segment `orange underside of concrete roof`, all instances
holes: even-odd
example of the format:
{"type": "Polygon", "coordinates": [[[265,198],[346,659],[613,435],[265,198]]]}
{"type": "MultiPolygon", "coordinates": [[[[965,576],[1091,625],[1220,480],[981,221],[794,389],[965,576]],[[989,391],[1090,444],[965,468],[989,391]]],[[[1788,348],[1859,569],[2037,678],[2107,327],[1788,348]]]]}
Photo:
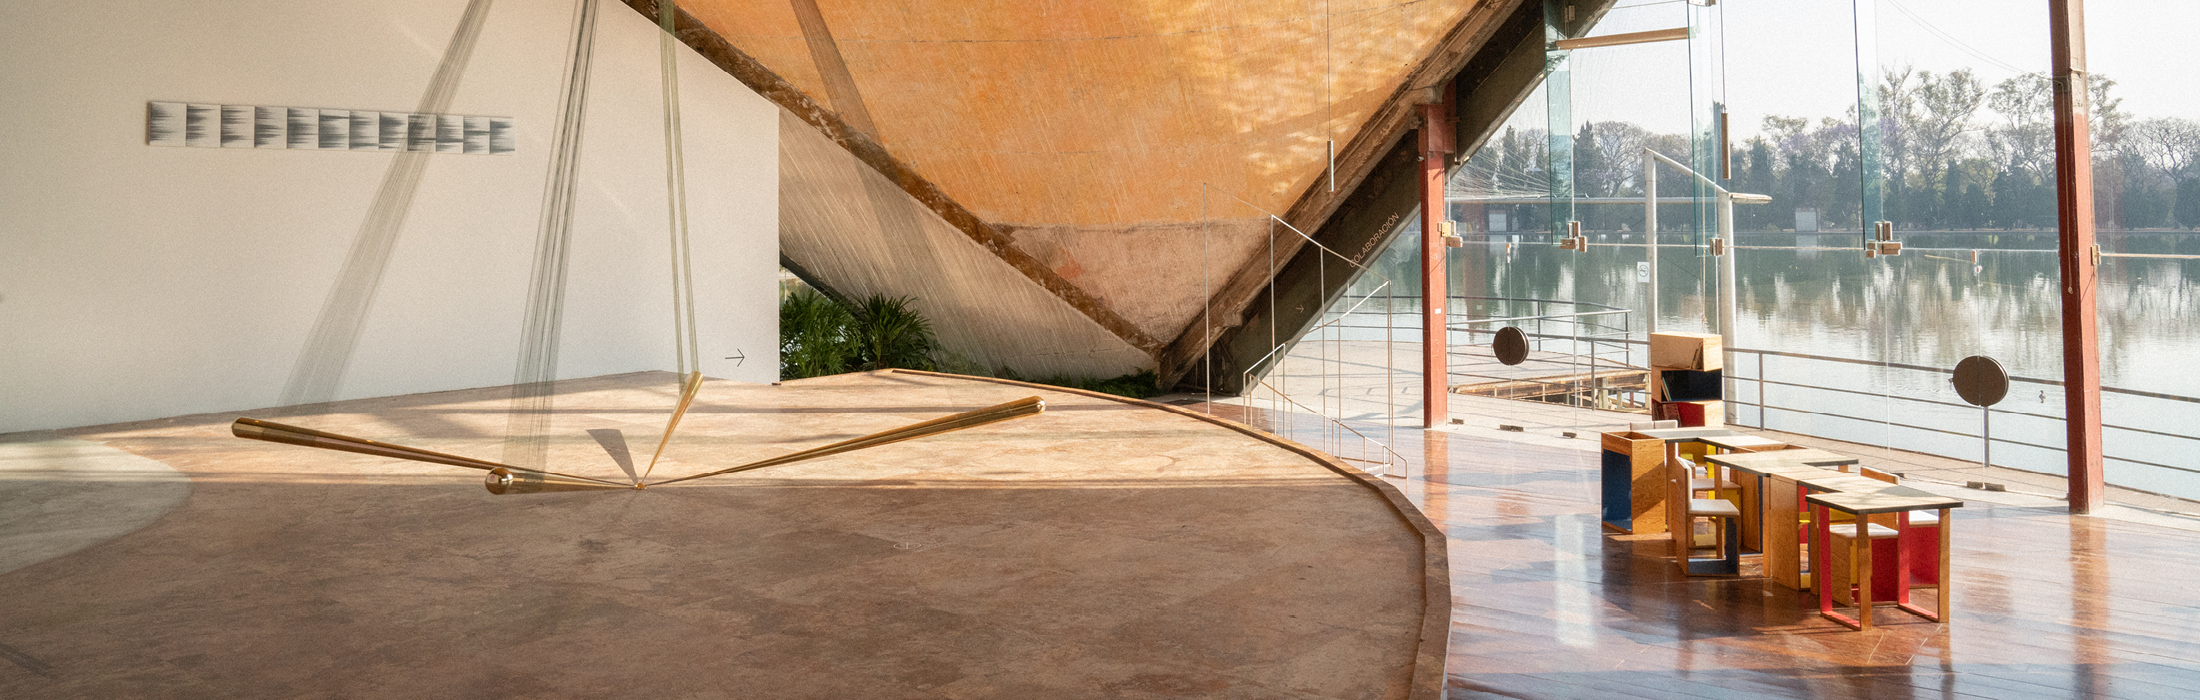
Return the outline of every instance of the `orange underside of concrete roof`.
{"type": "MultiPolygon", "coordinates": [[[[1116,3],[1069,0],[816,0],[884,147],[977,215],[996,224],[1107,227],[1200,220],[1202,182],[1279,214],[1324,174],[1328,141],[1345,144],[1444,32],[1482,0],[1368,0],[1357,2],[1246,0],[1150,0],[1116,3]]],[[[850,106],[834,104],[789,0],[692,0],[681,7],[815,100],[845,114],[850,106]]]]}

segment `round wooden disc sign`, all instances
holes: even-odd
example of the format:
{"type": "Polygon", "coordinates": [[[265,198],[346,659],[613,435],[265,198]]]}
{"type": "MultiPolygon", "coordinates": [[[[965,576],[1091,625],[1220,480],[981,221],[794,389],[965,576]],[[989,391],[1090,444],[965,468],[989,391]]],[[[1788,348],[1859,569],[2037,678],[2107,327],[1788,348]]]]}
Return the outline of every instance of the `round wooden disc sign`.
{"type": "Polygon", "coordinates": [[[1979,406],[1991,406],[2006,398],[2009,386],[2009,378],[2003,367],[1994,359],[1981,355],[1966,358],[1958,363],[1953,372],[1952,381],[1959,395],[1968,403],[1979,406]]]}
{"type": "Polygon", "coordinates": [[[1492,350],[1498,360],[1505,365],[1518,365],[1525,361],[1528,353],[1528,343],[1524,333],[1516,327],[1506,327],[1497,332],[1492,344],[1492,350]]]}

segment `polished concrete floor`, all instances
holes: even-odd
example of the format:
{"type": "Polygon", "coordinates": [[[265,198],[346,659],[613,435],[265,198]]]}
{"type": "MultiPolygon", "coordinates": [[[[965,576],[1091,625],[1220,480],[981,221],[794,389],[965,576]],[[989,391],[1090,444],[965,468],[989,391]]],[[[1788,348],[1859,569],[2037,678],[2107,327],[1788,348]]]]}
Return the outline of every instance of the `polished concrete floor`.
{"type": "MultiPolygon", "coordinates": [[[[1597,518],[1599,458],[1593,441],[1534,434],[1401,430],[1392,445],[1411,461],[1398,484],[1449,537],[1453,606],[1448,685],[1450,698],[1825,698],[2200,698],[2200,608],[2193,603],[2200,576],[2200,520],[2121,507],[2113,517],[2073,516],[2056,499],[1925,485],[1969,501],[1954,513],[1952,619],[1941,625],[1882,608],[1871,632],[1853,632],[1816,614],[1816,598],[1758,578],[1686,578],[1675,573],[1663,535],[1621,536],[1605,533],[1597,518]]],[[[1292,421],[1231,405],[1215,405],[1216,414],[1274,425],[1292,421]]],[[[1298,415],[1297,434],[1320,435],[1316,417],[1298,415]]]]}
{"type": "MultiPolygon", "coordinates": [[[[748,473],[652,489],[490,496],[476,471],[238,439],[227,434],[232,413],[12,437],[0,446],[0,697],[1135,698],[1437,698],[1441,691],[1447,569],[1431,528],[1396,490],[1338,465],[1221,424],[1158,408],[1063,392],[928,375],[874,373],[762,386],[709,382],[653,478],[696,473],[1037,393],[1050,403],[1042,416],[748,473]]],[[[660,372],[562,383],[550,468],[623,481],[646,466],[674,397],[672,376],[660,372]]],[[[504,390],[486,389],[329,404],[279,421],[494,460],[507,422],[504,390]]]]}

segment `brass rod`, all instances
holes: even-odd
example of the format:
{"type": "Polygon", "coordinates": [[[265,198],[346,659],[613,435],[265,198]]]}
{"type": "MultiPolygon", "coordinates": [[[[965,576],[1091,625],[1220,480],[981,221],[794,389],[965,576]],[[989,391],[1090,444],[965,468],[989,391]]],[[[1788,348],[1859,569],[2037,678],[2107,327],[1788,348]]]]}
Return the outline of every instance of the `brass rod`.
{"type": "Polygon", "coordinates": [[[651,485],[656,486],[779,465],[955,431],[1042,413],[1045,407],[1044,401],[1036,396],[943,417],[726,469],[673,479],[651,485]]]}
{"type": "Polygon", "coordinates": [[[694,371],[689,374],[684,384],[681,396],[648,466],[640,477],[635,480],[637,484],[646,480],[661,457],[670,439],[682,418],[690,407],[702,384],[702,375],[700,371],[694,371]]]}
{"type": "Polygon", "coordinates": [[[623,485],[598,483],[565,478],[529,470],[516,471],[505,467],[499,467],[486,474],[484,486],[491,494],[498,495],[574,491],[612,490],[636,488],[623,485]]]}
{"type": "Polygon", "coordinates": [[[604,480],[512,466],[493,462],[349,436],[323,431],[249,418],[240,417],[232,424],[232,433],[236,437],[309,447],[483,470],[507,469],[517,472],[529,472],[612,485],[623,488],[628,486],[604,480]]]}

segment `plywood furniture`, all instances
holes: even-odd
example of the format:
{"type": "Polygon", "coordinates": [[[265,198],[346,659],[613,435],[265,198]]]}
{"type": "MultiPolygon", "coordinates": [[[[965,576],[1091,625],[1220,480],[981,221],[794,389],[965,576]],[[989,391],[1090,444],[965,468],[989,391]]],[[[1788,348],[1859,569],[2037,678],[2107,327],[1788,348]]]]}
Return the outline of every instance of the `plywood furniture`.
{"type": "Polygon", "coordinates": [[[1941,557],[1940,521],[1936,511],[1918,511],[1910,514],[1908,526],[1902,529],[1900,548],[1896,554],[1905,558],[1911,572],[1910,588],[1926,587],[1937,588],[1941,581],[1938,568],[1935,564],[1941,557]]]}
{"type": "Polygon", "coordinates": [[[1758,452],[1787,449],[1787,443],[1767,438],[1743,434],[1736,434],[1727,436],[1712,436],[1701,439],[1703,443],[1720,449],[1727,452],[1758,452]]]}
{"type": "Polygon", "coordinates": [[[1723,343],[1721,335],[1696,333],[1662,332],[1650,334],[1650,363],[1652,367],[1660,367],[1702,371],[1723,369],[1723,343]]]}
{"type": "MultiPolygon", "coordinates": [[[[1707,451],[1700,459],[1712,473],[1706,489],[1715,489],[1710,497],[1728,499],[1734,502],[1742,514],[1737,523],[1743,552],[1762,552],[1762,484],[1760,479],[1745,478],[1709,458],[1714,454],[1707,451]]],[[[1788,445],[1780,441],[1744,434],[1717,436],[1705,436],[1697,442],[1725,453],[1744,453],[1784,449],[1788,445]]]]}
{"type": "Polygon", "coordinates": [[[1802,553],[1807,532],[1802,528],[1807,512],[1802,496],[1812,490],[1798,483],[1797,479],[1838,475],[1827,471],[1833,467],[1858,463],[1856,458],[1822,450],[1798,448],[1752,452],[1732,452],[1707,456],[1706,461],[1730,469],[1730,478],[1741,484],[1745,496],[1743,506],[1743,547],[1763,552],[1766,575],[1779,585],[1797,590],[1809,589],[1802,553]]]}
{"type": "Polygon", "coordinates": [[[1722,341],[1718,335],[1687,333],[1653,333],[1650,337],[1651,352],[1650,411],[1654,420],[1676,420],[1683,426],[1708,427],[1724,425],[1723,398],[1724,385],[1722,341]]]}
{"type": "MultiPolygon", "coordinates": [[[[1949,559],[1950,511],[1965,504],[1960,500],[1862,477],[1843,476],[1847,481],[1827,484],[1832,488],[1855,488],[1807,495],[1817,532],[1811,547],[1814,571],[1833,572],[1825,552],[1833,546],[1829,520],[1834,512],[1847,513],[1868,526],[1871,515],[1892,514],[1896,517],[1895,555],[1888,561],[1878,561],[1878,566],[1894,565],[1895,608],[1938,623],[1948,616],[1950,597],[1949,559]],[[1935,573],[1939,584],[1933,611],[1913,605],[1910,600],[1911,561],[1904,556],[1901,532],[1907,530],[1912,512],[1935,510],[1938,522],[1937,533],[1940,550],[1935,573]]],[[[1845,626],[1861,631],[1871,629],[1876,585],[1855,586],[1855,617],[1835,611],[1834,588],[1846,588],[1825,580],[1818,587],[1821,615],[1845,626]]],[[[1874,581],[1871,538],[1854,536],[1847,541],[1855,570],[1851,581],[1874,581]]]]}
{"type": "Polygon", "coordinates": [[[1715,399],[1707,400],[1675,401],[1654,401],[1655,416],[1661,419],[1677,421],[1680,425],[1692,427],[1712,427],[1724,425],[1726,421],[1723,410],[1723,401],[1715,399]]]}
{"type": "Polygon", "coordinates": [[[1696,441],[1706,437],[1739,436],[1736,432],[1722,428],[1681,428],[1611,432],[1602,434],[1601,493],[1602,498],[1601,519],[1605,527],[1623,534],[1651,534],[1669,531],[1665,465],[1679,459],[1678,448],[1680,443],[1696,441]]]}
{"type": "Polygon", "coordinates": [[[1673,557],[1683,576],[1735,576],[1740,574],[1740,544],[1737,523],[1741,516],[1741,510],[1729,500],[1692,498],[1690,491],[1691,469],[1686,461],[1674,460],[1666,464],[1668,497],[1675,506],[1668,509],[1673,557]],[[1695,523],[1699,518],[1708,519],[1713,529],[1712,547],[1716,556],[1706,559],[1693,557],[1695,523]]]}
{"type": "Polygon", "coordinates": [[[1606,527],[1624,534],[1644,534],[1662,532],[1666,529],[1662,486],[1663,476],[1662,467],[1666,458],[1666,444],[1664,440],[1642,436],[1630,431],[1602,434],[1602,499],[1601,520],[1606,527]]]}
{"type": "MultiPolygon", "coordinates": [[[[1857,568],[1858,562],[1853,553],[1859,550],[1859,543],[1852,542],[1858,535],[1859,525],[1857,521],[1829,523],[1827,530],[1830,536],[1827,554],[1828,567],[1818,580],[1827,585],[1834,604],[1841,606],[1854,606],[1855,590],[1860,578],[1857,568]]],[[[1872,553],[1867,559],[1882,563],[1875,569],[1871,569],[1872,598],[1878,601],[1897,598],[1897,567],[1887,566],[1893,559],[1899,533],[1895,528],[1875,523],[1863,523],[1864,529],[1869,532],[1870,546],[1862,548],[1872,553]]]]}

